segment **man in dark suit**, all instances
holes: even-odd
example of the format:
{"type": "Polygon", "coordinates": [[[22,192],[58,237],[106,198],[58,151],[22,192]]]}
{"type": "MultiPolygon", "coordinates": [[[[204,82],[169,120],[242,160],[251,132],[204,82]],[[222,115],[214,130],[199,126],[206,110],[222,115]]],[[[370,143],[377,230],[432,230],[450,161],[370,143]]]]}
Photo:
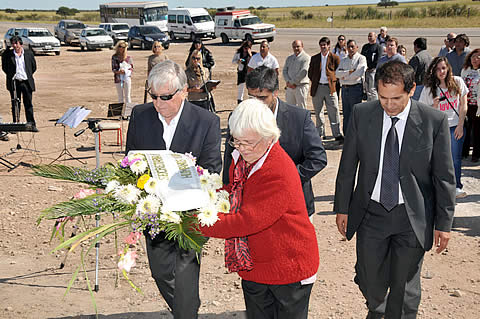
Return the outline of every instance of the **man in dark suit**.
{"type": "MultiPolygon", "coordinates": [[[[320,137],[317,132],[309,111],[286,103],[280,100],[278,96],[279,85],[278,76],[275,70],[264,66],[261,66],[248,73],[246,79],[246,84],[249,96],[254,97],[264,102],[272,111],[275,115],[277,124],[281,131],[281,135],[279,140],[280,144],[296,165],[302,184],[307,209],[308,213],[311,218],[315,211],[314,202],[314,196],[312,188],[311,179],[326,166],[327,162],[326,154],[320,137]]],[[[229,144],[230,135],[228,130],[225,146],[223,178],[224,185],[229,183],[229,169],[232,159],[231,155],[233,148],[229,144]]]]}
{"type": "Polygon", "coordinates": [[[12,110],[13,122],[19,122],[20,115],[19,110],[22,95],[25,111],[26,121],[35,126],[35,122],[34,117],[32,101],[32,94],[35,90],[35,83],[33,77],[37,67],[33,52],[22,47],[23,41],[19,36],[13,36],[11,39],[13,50],[6,50],[2,56],[2,69],[6,75],[6,86],[10,93],[12,104],[12,110]]]}
{"type": "Polygon", "coordinates": [[[330,41],[328,37],[322,37],[319,42],[321,52],[311,57],[308,72],[308,76],[311,81],[311,86],[310,93],[316,116],[316,125],[319,135],[325,137],[325,130],[323,110],[324,101],[326,106],[332,132],[337,142],[343,143],[344,138],[340,131],[340,121],[338,97],[336,93],[336,86],[337,80],[335,72],[340,63],[340,58],[330,51],[330,41]]]}
{"type": "Polygon", "coordinates": [[[447,117],[439,111],[410,99],[415,90],[415,74],[412,67],[399,61],[390,61],[377,70],[376,83],[379,100],[355,105],[349,126],[337,175],[334,210],[337,214],[337,225],[339,232],[349,240],[357,233],[357,257],[355,281],[366,299],[369,312],[367,318],[416,318],[421,293],[420,282],[420,273],[425,251],[430,250],[434,241],[437,254],[446,248],[453,219],[455,200],[455,179],[450,150],[450,137],[447,117]]]}
{"type": "MultiPolygon", "coordinates": [[[[169,59],[156,65],[151,71],[148,78],[149,93],[154,102],[136,106],[132,111],[127,136],[126,153],[132,150],[170,150],[174,152],[183,153],[191,152],[197,160],[197,164],[213,172],[220,173],[222,164],[220,146],[221,140],[220,125],[218,116],[186,101],[187,91],[187,79],[185,73],[178,64],[169,59]]],[[[198,310],[200,305],[199,292],[199,257],[193,250],[187,251],[181,249],[175,241],[167,240],[162,233],[153,239],[145,232],[147,247],[147,251],[151,272],[162,295],[171,309],[175,319],[194,319],[198,317],[198,310]]]]}

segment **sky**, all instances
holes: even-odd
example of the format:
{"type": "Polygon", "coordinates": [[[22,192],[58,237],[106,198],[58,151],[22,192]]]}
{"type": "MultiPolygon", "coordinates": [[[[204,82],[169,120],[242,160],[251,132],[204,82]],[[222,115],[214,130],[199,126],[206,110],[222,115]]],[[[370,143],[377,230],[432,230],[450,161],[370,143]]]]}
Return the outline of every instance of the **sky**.
{"type": "MultiPolygon", "coordinates": [[[[257,6],[262,5],[268,7],[310,6],[319,6],[327,4],[333,5],[356,4],[376,4],[379,0],[319,0],[315,1],[307,0],[265,0],[261,1],[243,0],[217,0],[213,1],[209,0],[172,0],[167,2],[171,9],[178,6],[189,7],[201,7],[214,8],[230,6],[242,7],[257,6]]],[[[99,4],[114,2],[130,2],[126,0],[41,0],[0,0],[0,8],[27,9],[57,9],[61,6],[83,10],[99,9],[99,4]]],[[[397,2],[406,2],[401,0],[397,2]]]]}

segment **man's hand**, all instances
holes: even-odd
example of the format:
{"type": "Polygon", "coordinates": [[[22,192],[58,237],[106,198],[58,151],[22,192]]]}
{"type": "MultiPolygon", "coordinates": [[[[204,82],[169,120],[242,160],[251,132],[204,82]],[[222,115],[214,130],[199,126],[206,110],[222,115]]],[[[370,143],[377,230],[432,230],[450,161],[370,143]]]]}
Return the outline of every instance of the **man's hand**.
{"type": "MultiPolygon", "coordinates": [[[[434,233],[434,244],[436,248],[437,246],[436,253],[440,253],[447,247],[449,239],[450,239],[450,233],[437,230],[435,230],[434,233]]],[[[337,216],[337,226],[338,224],[338,214],[337,216]]]]}
{"type": "Polygon", "coordinates": [[[336,222],[338,231],[341,233],[344,238],[346,238],[346,231],[347,227],[348,215],[347,214],[343,214],[337,213],[336,218],[336,222]]]}

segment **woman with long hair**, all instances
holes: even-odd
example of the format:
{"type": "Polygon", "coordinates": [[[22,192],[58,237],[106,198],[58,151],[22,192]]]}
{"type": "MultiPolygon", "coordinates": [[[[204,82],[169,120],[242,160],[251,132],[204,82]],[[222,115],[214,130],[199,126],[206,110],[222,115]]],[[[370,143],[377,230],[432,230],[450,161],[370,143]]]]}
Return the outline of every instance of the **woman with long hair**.
{"type": "Polygon", "coordinates": [[[447,113],[451,136],[451,149],[455,171],[456,185],[456,197],[461,198],[466,196],[466,192],[462,190],[463,186],[461,183],[461,171],[462,149],[465,136],[465,130],[464,125],[467,109],[467,99],[468,89],[461,77],[453,75],[452,69],[446,57],[435,57],[431,63],[426,73],[424,81],[425,85],[420,96],[419,102],[429,105],[441,111],[447,113]]]}
{"type": "Polygon", "coordinates": [[[237,65],[237,89],[238,87],[237,102],[238,104],[242,102],[244,94],[245,86],[245,81],[248,69],[248,65],[250,58],[256,53],[251,50],[253,45],[252,41],[244,40],[241,45],[236,51],[232,59],[232,63],[237,65]]]}
{"type": "Polygon", "coordinates": [[[194,50],[191,54],[189,60],[187,69],[185,71],[187,78],[187,83],[188,101],[205,109],[209,110],[208,98],[208,94],[203,87],[204,81],[204,71],[202,61],[202,55],[200,51],[194,50]]]}
{"type": "Polygon", "coordinates": [[[114,82],[117,88],[118,100],[119,103],[131,103],[131,99],[130,95],[131,89],[131,75],[133,71],[133,61],[132,57],[128,56],[127,51],[127,45],[125,41],[119,40],[115,46],[115,52],[112,56],[111,60],[112,66],[112,71],[114,74],[114,82]]]}
{"type": "Polygon", "coordinates": [[[469,90],[467,97],[468,110],[467,110],[468,124],[466,128],[466,135],[462,155],[464,158],[468,158],[470,150],[470,146],[473,146],[472,157],[472,162],[478,162],[480,158],[480,116],[478,101],[480,94],[480,48],[477,48],[468,54],[466,58],[461,72],[461,76],[469,90]],[[471,140],[473,135],[473,141],[471,140]]]}
{"type": "Polygon", "coordinates": [[[186,62],[186,66],[187,68],[190,62],[190,57],[192,54],[194,50],[196,50],[200,52],[202,56],[202,63],[203,67],[209,70],[209,77],[207,78],[211,79],[212,77],[212,73],[211,69],[215,64],[213,56],[210,50],[206,48],[201,39],[195,39],[192,43],[191,47],[190,47],[188,56],[186,62]]]}
{"type": "Polygon", "coordinates": [[[148,60],[147,69],[147,76],[155,65],[168,59],[167,54],[166,56],[163,52],[163,48],[162,44],[158,41],[154,41],[153,45],[152,46],[152,50],[153,54],[149,56],[148,60]]]}
{"type": "MultiPolygon", "coordinates": [[[[344,59],[348,54],[347,49],[346,43],[346,39],[344,35],[339,35],[337,38],[337,42],[332,52],[338,56],[339,56],[340,60],[344,59]]],[[[340,81],[338,79],[336,82],[336,92],[339,99],[340,99],[341,95],[340,93],[341,87],[340,81]]]]}

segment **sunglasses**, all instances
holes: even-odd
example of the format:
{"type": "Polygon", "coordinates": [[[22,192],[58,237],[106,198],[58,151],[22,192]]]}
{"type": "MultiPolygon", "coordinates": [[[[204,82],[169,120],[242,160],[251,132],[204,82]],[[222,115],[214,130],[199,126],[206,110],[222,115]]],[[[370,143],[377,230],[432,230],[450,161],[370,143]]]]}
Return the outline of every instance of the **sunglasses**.
{"type": "Polygon", "coordinates": [[[168,101],[172,99],[178,92],[181,89],[177,89],[174,93],[167,95],[156,95],[151,92],[151,90],[148,90],[149,95],[150,95],[153,100],[157,100],[159,98],[163,101],[168,101]]]}
{"type": "Polygon", "coordinates": [[[345,39],[344,38],[340,38],[339,41],[345,41],[345,39]]]}
{"type": "Polygon", "coordinates": [[[449,40],[447,41],[451,42],[455,41],[455,38],[446,39],[449,40]]]}
{"type": "Polygon", "coordinates": [[[192,57],[192,60],[198,60],[198,61],[202,58],[198,57],[192,57]]]}
{"type": "Polygon", "coordinates": [[[354,45],[350,45],[350,46],[347,47],[353,49],[356,47],[354,45]]]}

